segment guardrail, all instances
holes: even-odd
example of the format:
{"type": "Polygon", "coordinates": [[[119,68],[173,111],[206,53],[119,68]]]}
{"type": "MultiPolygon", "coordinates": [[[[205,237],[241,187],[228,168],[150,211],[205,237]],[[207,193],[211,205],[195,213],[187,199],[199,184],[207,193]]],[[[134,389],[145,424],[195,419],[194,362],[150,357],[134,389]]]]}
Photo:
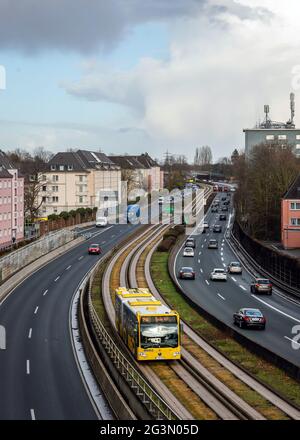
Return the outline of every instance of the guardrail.
{"type": "Polygon", "coordinates": [[[91,272],[87,285],[88,289],[86,293],[87,306],[89,322],[92,327],[95,338],[98,345],[100,344],[105,350],[115,368],[132,391],[153,418],[157,420],[178,420],[178,418],[166,403],[143,377],[122,352],[101,321],[93,305],[91,295],[91,288],[95,274],[100,265],[110,257],[117,247],[112,250],[109,253],[105,258],[100,260],[96,267],[91,272]]]}

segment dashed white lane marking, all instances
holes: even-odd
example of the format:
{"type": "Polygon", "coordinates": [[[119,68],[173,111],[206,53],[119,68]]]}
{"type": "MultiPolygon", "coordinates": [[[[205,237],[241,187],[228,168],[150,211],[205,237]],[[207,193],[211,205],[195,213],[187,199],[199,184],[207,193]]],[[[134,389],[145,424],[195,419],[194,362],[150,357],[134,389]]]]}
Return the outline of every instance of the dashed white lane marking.
{"type": "Polygon", "coordinates": [[[221,260],[224,261],[224,257],[221,257],[221,260]]]}
{"type": "Polygon", "coordinates": [[[203,248],[204,248],[204,245],[200,246],[203,248]]]}
{"type": "Polygon", "coordinates": [[[244,286],[240,285],[239,286],[240,288],[245,291],[247,290],[244,286]]]}
{"type": "Polygon", "coordinates": [[[206,239],[204,239],[204,242],[206,242],[206,239]]]}
{"type": "Polygon", "coordinates": [[[43,296],[44,296],[48,293],[48,289],[44,291],[43,296]]]}
{"type": "Polygon", "coordinates": [[[300,343],[291,338],[290,338],[286,336],[284,336],[284,338],[290,341],[290,343],[291,341],[293,345],[298,346],[300,347],[300,343]]]}
{"type": "Polygon", "coordinates": [[[237,282],[237,280],[233,277],[230,278],[235,282],[237,282]]]}
{"type": "Polygon", "coordinates": [[[32,335],[32,328],[29,329],[28,338],[31,339],[32,335]]]}
{"type": "Polygon", "coordinates": [[[85,256],[81,256],[77,259],[80,260],[85,256]]]}
{"type": "Polygon", "coordinates": [[[201,268],[200,267],[200,272],[203,273],[203,269],[201,268]]]}
{"type": "Polygon", "coordinates": [[[65,270],[69,270],[72,266],[73,265],[69,265],[65,270]]]}
{"type": "Polygon", "coordinates": [[[28,359],[26,362],[26,374],[29,375],[30,373],[30,362],[28,359]]]}
{"type": "Polygon", "coordinates": [[[300,320],[284,312],[277,308],[266,302],[260,298],[259,298],[255,295],[252,294],[251,296],[259,301],[270,308],[287,317],[295,321],[296,322],[300,323],[300,320]]]}
{"type": "Polygon", "coordinates": [[[35,309],[34,314],[37,314],[39,307],[38,305],[35,309]]]}
{"type": "Polygon", "coordinates": [[[222,295],[218,293],[217,295],[223,300],[225,301],[225,299],[222,295]]]}
{"type": "Polygon", "coordinates": [[[107,241],[102,241],[101,244],[105,244],[106,242],[107,241]]]}
{"type": "Polygon", "coordinates": [[[203,253],[200,251],[199,254],[200,255],[203,253]]]}
{"type": "Polygon", "coordinates": [[[198,261],[199,264],[201,262],[199,258],[198,261]]]}
{"type": "Polygon", "coordinates": [[[34,409],[30,409],[31,418],[32,420],[36,420],[35,415],[34,409]]]}
{"type": "Polygon", "coordinates": [[[209,285],[209,284],[208,280],[205,280],[206,284],[209,285]]]}
{"type": "Polygon", "coordinates": [[[113,239],[116,235],[115,234],[111,236],[113,239]]]}
{"type": "Polygon", "coordinates": [[[223,266],[226,267],[226,265],[227,264],[223,263],[223,266]]]}
{"type": "Polygon", "coordinates": [[[60,276],[57,276],[59,277],[55,278],[54,282],[57,282],[60,278],[60,276]]]}

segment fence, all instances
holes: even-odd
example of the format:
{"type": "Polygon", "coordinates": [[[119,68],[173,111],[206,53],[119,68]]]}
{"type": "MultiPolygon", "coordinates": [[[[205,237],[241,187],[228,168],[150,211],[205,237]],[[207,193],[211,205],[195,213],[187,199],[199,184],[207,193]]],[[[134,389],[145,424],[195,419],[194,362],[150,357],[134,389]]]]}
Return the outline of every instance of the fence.
{"type": "Polygon", "coordinates": [[[258,265],[273,277],[292,289],[296,289],[300,290],[300,259],[282,253],[274,249],[274,250],[266,246],[262,243],[246,234],[236,220],[235,220],[232,231],[234,236],[251,257],[253,258],[258,265]]]}
{"type": "Polygon", "coordinates": [[[72,240],[76,237],[76,232],[69,230],[61,230],[45,236],[38,240],[28,245],[5,256],[0,259],[0,283],[2,282],[16,272],[35,260],[72,240]]]}

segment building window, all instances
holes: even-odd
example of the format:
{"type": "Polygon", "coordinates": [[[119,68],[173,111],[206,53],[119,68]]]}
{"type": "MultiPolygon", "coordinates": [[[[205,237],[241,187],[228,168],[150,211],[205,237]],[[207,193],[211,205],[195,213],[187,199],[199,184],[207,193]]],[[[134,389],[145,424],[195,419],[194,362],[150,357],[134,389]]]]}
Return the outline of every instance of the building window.
{"type": "Polygon", "coordinates": [[[52,202],[57,203],[58,201],[58,197],[57,196],[53,196],[52,198],[52,202]]]}
{"type": "Polygon", "coordinates": [[[79,203],[83,203],[83,196],[79,196],[79,203]]]}
{"type": "Polygon", "coordinates": [[[51,165],[51,170],[56,170],[56,165],[51,165]]]}
{"type": "Polygon", "coordinates": [[[300,218],[291,218],[291,225],[294,226],[300,226],[300,218]]]}
{"type": "Polygon", "coordinates": [[[42,202],[45,203],[46,203],[46,199],[47,199],[44,195],[42,198],[42,202]]]}
{"type": "Polygon", "coordinates": [[[300,144],[296,144],[296,150],[300,150],[300,144]]]}
{"type": "Polygon", "coordinates": [[[286,140],[287,138],[287,136],[285,135],[278,135],[278,139],[281,140],[286,140]]]}
{"type": "Polygon", "coordinates": [[[69,171],[73,170],[73,165],[68,165],[68,169],[69,171]]]}
{"type": "Polygon", "coordinates": [[[300,202],[291,202],[291,208],[289,209],[294,210],[300,210],[300,202]]]}
{"type": "Polygon", "coordinates": [[[266,140],[274,140],[274,135],[266,135],[266,140]]]}
{"type": "Polygon", "coordinates": [[[64,165],[60,165],[59,168],[60,171],[64,171],[64,165]]]}
{"type": "Polygon", "coordinates": [[[45,184],[42,188],[42,191],[46,192],[47,191],[47,187],[45,184]]]}
{"type": "Polygon", "coordinates": [[[52,186],[52,191],[54,192],[58,192],[58,186],[52,186]]]}
{"type": "Polygon", "coordinates": [[[299,140],[300,140],[300,134],[298,134],[297,136],[296,134],[296,139],[299,140]]]}
{"type": "Polygon", "coordinates": [[[52,181],[57,182],[58,180],[58,175],[52,175],[52,181]]]}

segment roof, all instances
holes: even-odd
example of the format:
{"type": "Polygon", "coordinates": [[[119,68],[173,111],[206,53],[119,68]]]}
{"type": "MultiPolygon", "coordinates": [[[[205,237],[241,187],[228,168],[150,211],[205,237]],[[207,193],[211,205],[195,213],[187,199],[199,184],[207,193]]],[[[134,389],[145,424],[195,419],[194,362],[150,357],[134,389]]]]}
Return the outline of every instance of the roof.
{"type": "Polygon", "coordinates": [[[8,169],[15,169],[16,167],[9,159],[5,153],[1,150],[0,151],[0,167],[7,170],[8,169]]]}
{"type": "Polygon", "coordinates": [[[126,156],[109,156],[109,159],[113,162],[118,165],[123,169],[144,169],[145,167],[136,157],[130,156],[124,155],[126,156]]]}
{"type": "Polygon", "coordinates": [[[11,173],[10,173],[5,169],[1,167],[3,166],[0,166],[0,178],[11,178],[13,177],[11,173]]]}
{"type": "Polygon", "coordinates": [[[123,169],[148,169],[153,167],[157,167],[159,166],[156,161],[151,158],[148,153],[144,153],[140,155],[133,155],[113,156],[109,156],[112,161],[119,164],[123,169]]]}
{"type": "Polygon", "coordinates": [[[148,289],[144,288],[130,289],[119,287],[121,288],[116,289],[116,293],[123,303],[125,307],[126,306],[135,314],[139,313],[143,315],[168,314],[174,315],[175,313],[155,298],[148,289]]]}
{"type": "Polygon", "coordinates": [[[283,199],[295,199],[300,200],[300,174],[299,174],[289,188],[283,197],[283,199]]]}
{"type": "Polygon", "coordinates": [[[103,153],[86,150],[79,150],[75,152],[62,152],[58,153],[49,161],[48,166],[51,169],[53,166],[58,167],[56,171],[72,171],[87,172],[92,169],[118,169],[118,167],[103,153]],[[65,168],[62,170],[58,169],[61,165],[65,168]]]}

